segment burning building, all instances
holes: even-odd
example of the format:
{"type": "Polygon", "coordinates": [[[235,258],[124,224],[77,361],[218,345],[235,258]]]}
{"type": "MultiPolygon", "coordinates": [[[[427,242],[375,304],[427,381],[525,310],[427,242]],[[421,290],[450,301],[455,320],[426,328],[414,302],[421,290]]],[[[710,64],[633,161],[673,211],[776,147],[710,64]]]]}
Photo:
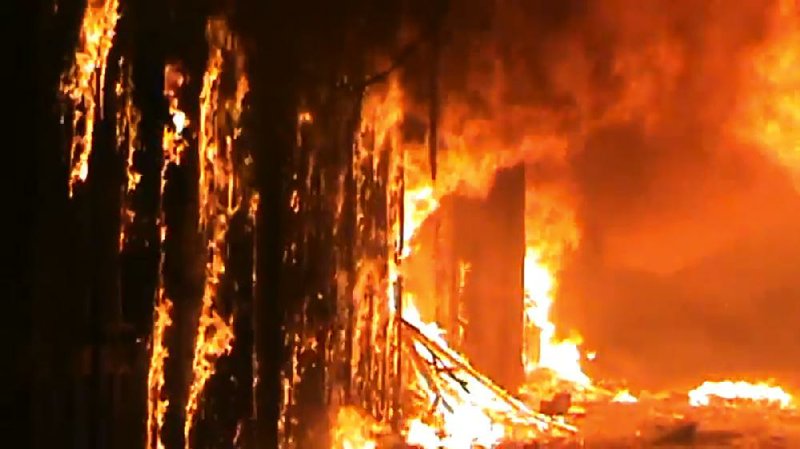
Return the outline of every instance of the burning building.
{"type": "Polygon", "coordinates": [[[797,146],[800,5],[790,0],[747,1],[735,8],[721,2],[417,1],[282,4],[260,1],[46,0],[36,31],[38,72],[36,195],[29,273],[32,337],[20,371],[32,390],[33,447],[378,449],[392,447],[648,447],[661,444],[693,444],[697,447],[800,447],[792,385],[798,381],[796,359],[800,246],[793,234],[800,220],[797,146]]]}

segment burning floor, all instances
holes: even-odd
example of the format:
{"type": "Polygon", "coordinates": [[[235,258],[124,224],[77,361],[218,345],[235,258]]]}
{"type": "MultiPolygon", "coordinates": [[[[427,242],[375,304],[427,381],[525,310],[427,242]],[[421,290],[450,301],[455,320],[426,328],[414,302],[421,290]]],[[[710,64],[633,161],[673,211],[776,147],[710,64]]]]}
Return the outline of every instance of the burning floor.
{"type": "Polygon", "coordinates": [[[400,433],[394,433],[387,425],[379,425],[365,413],[355,408],[340,408],[335,419],[335,448],[348,449],[394,448],[401,447],[433,449],[444,448],[633,448],[666,447],[723,448],[800,448],[800,414],[792,396],[774,384],[739,381],[705,382],[689,392],[641,392],[638,397],[623,389],[613,390],[589,383],[581,385],[560,378],[558,373],[545,368],[539,370],[538,383],[525,386],[521,395],[512,395],[475,370],[463,356],[449,349],[436,328],[412,319],[403,321],[417,379],[409,394],[423,396],[405,412],[414,417],[406,420],[400,433]]]}

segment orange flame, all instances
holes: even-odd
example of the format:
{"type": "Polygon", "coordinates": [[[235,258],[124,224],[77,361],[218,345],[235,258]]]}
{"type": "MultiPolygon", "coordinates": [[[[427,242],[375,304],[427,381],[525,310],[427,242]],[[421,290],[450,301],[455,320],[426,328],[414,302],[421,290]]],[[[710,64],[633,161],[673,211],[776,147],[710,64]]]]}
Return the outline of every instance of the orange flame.
{"type": "MultiPolygon", "coordinates": [[[[211,48],[200,97],[199,142],[198,149],[199,171],[198,188],[200,198],[199,225],[201,232],[207,240],[209,258],[206,264],[204,289],[194,348],[192,368],[193,377],[185,409],[186,416],[184,426],[185,445],[187,449],[191,446],[190,436],[201,395],[209,378],[214,374],[216,360],[231,351],[234,337],[232,323],[220,314],[215,303],[219,284],[225,272],[226,236],[230,219],[244,201],[234,172],[233,161],[233,141],[239,134],[238,121],[241,111],[241,104],[248,88],[248,83],[244,74],[239,77],[234,98],[220,101],[220,77],[223,67],[223,52],[215,38],[221,33],[228,35],[227,26],[224,21],[213,19],[208,22],[207,33],[211,48]],[[217,124],[221,105],[233,120],[234,128],[231,135],[223,135],[217,124]]],[[[250,203],[258,200],[254,195],[250,203]]]]}
{"type": "MultiPolygon", "coordinates": [[[[170,402],[162,396],[164,384],[164,364],[169,354],[168,350],[164,344],[164,335],[166,330],[172,323],[170,316],[172,305],[165,292],[162,279],[165,259],[165,251],[164,247],[167,236],[167,227],[163,201],[165,190],[167,169],[172,164],[180,164],[180,153],[186,144],[182,134],[184,129],[172,128],[168,123],[164,129],[162,144],[162,162],[160,178],[160,214],[158,221],[161,251],[159,266],[159,290],[156,304],[151,358],[149,366],[148,381],[148,414],[147,445],[148,449],[160,449],[164,447],[161,437],[161,431],[164,421],[164,416],[170,402]]],[[[169,64],[165,66],[165,79],[164,94],[170,105],[170,112],[177,111],[177,96],[183,82],[183,76],[178,67],[169,64]]]]}
{"type": "Polygon", "coordinates": [[[75,184],[85,181],[88,175],[88,165],[93,146],[93,132],[97,105],[102,109],[107,58],[113,43],[118,16],[119,0],[91,0],[87,6],[81,26],[78,49],[75,54],[75,60],[68,75],[63,76],[61,84],[61,92],[72,100],[73,105],[72,138],[70,149],[70,166],[69,195],[72,196],[75,184]],[[78,126],[80,118],[84,118],[84,129],[79,131],[78,126]],[[77,109],[82,105],[82,113],[77,109]]]}
{"type": "MultiPolygon", "coordinates": [[[[369,130],[374,137],[376,150],[388,143],[402,152],[401,162],[397,163],[390,172],[391,181],[388,187],[393,194],[403,185],[403,224],[393,223],[391,241],[403,241],[402,251],[388,261],[388,291],[390,315],[394,313],[396,291],[394,287],[401,275],[401,262],[413,252],[416,243],[414,239],[423,222],[438,209],[442,197],[455,192],[485,192],[496,170],[516,163],[544,148],[561,147],[559,139],[542,138],[537,148],[529,143],[519,156],[511,153],[486,151],[469,151],[470,137],[448,133],[446,128],[441,132],[449,147],[440,156],[440,164],[443,168],[435,184],[431,181],[427,161],[427,147],[419,144],[400,143],[396,129],[403,119],[403,96],[397,81],[391,80],[386,94],[370,96],[365,104],[361,135],[369,130]]],[[[526,406],[472,368],[460,373],[459,380],[439,373],[426,375],[420,367],[412,371],[410,389],[423,398],[419,410],[431,410],[430,414],[406,416],[406,442],[429,448],[445,447],[449,448],[466,447],[476,443],[491,447],[507,436],[508,432],[519,431],[519,423],[526,423],[529,430],[541,431],[549,425],[526,406]],[[461,381],[469,384],[465,390],[461,381]]],[[[403,291],[403,320],[420,331],[461,367],[469,367],[469,362],[465,357],[450,348],[442,330],[434,323],[424,322],[415,306],[413,292],[403,291]]],[[[428,365],[439,363],[423,344],[415,342],[413,359],[421,359],[428,365]]],[[[459,271],[463,283],[469,269],[465,264],[459,271]]],[[[356,163],[360,165],[367,154],[357,152],[356,163]]],[[[454,366],[439,366],[452,374],[454,366]]],[[[543,311],[545,319],[549,308],[543,311]]]]}
{"type": "Polygon", "coordinates": [[[135,190],[141,178],[141,173],[137,171],[134,162],[136,154],[139,149],[137,134],[140,117],[140,113],[133,103],[131,92],[132,83],[130,77],[130,67],[125,65],[124,60],[120,59],[120,78],[115,89],[117,97],[121,100],[123,107],[117,112],[116,123],[117,148],[125,160],[125,170],[127,181],[122,190],[121,223],[119,238],[119,252],[124,250],[127,232],[135,217],[135,212],[132,208],[131,201],[131,195],[135,190]]]}
{"type": "Polygon", "coordinates": [[[538,191],[528,191],[526,203],[526,239],[528,243],[524,263],[524,292],[523,363],[526,373],[530,374],[538,368],[545,368],[550,370],[560,379],[584,386],[590,385],[591,381],[580,366],[581,356],[579,349],[582,340],[577,334],[563,341],[556,338],[556,327],[549,316],[554,302],[557,285],[556,277],[561,267],[562,259],[567,251],[578,244],[579,236],[573,212],[566,200],[554,192],[538,191]]]}
{"type": "Polygon", "coordinates": [[[405,297],[409,302],[404,304],[404,322],[421,334],[428,342],[412,338],[415,355],[412,360],[415,371],[413,387],[423,398],[422,413],[409,417],[406,423],[406,442],[431,449],[438,448],[458,449],[476,444],[485,447],[492,447],[504,439],[510,437],[528,439],[540,436],[543,431],[570,433],[576,428],[566,424],[549,422],[547,418],[535,412],[522,402],[495,384],[472,367],[466,357],[451,349],[444,337],[444,332],[434,323],[427,323],[422,320],[412,301],[414,297],[410,294],[405,297]],[[423,363],[416,363],[417,357],[423,363]]]}
{"type": "Polygon", "coordinates": [[[164,343],[164,336],[166,329],[173,323],[170,316],[172,309],[172,302],[164,296],[163,287],[159,291],[159,301],[155,309],[155,315],[153,333],[151,345],[151,357],[148,375],[148,404],[147,427],[147,449],[163,449],[164,445],[161,439],[160,432],[164,423],[164,417],[169,404],[168,399],[162,397],[165,382],[164,371],[164,364],[169,355],[168,349],[164,343]]]}
{"type": "Polygon", "coordinates": [[[765,382],[753,383],[742,381],[733,381],[727,380],[720,382],[713,382],[707,381],[689,392],[689,403],[693,406],[706,406],[710,404],[713,397],[731,401],[746,401],[771,403],[776,404],[782,408],[788,408],[793,406],[793,397],[779,386],[775,386],[765,382]]]}

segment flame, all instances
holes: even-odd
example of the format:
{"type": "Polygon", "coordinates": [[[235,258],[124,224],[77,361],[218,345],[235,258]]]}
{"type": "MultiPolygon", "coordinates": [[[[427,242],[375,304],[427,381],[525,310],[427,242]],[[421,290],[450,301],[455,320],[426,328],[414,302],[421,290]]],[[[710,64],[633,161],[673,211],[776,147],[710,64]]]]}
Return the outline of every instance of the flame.
{"type": "Polygon", "coordinates": [[[336,415],[331,449],[377,449],[376,435],[387,430],[385,426],[381,425],[369,416],[360,412],[355,407],[343,407],[338,409],[336,415]]]}
{"type": "Polygon", "coordinates": [[[628,389],[623,389],[618,391],[615,396],[611,400],[611,402],[622,403],[637,403],[638,399],[633,395],[632,395],[628,389]]]}
{"type": "MultiPolygon", "coordinates": [[[[218,359],[232,350],[234,337],[232,322],[221,315],[215,303],[221,278],[225,274],[226,238],[229,221],[239,207],[246,206],[233,166],[233,142],[240,133],[238,125],[244,97],[249,85],[244,74],[238,75],[237,90],[232,99],[220,97],[220,77],[224,63],[222,48],[218,42],[212,42],[217,32],[230,37],[225,21],[212,19],[208,22],[207,32],[211,48],[200,96],[199,141],[198,149],[199,171],[198,188],[200,200],[198,225],[206,241],[208,258],[205,269],[205,282],[192,359],[192,379],[185,408],[184,441],[187,449],[191,446],[191,432],[201,396],[207,382],[215,371],[215,364],[218,359]],[[217,123],[222,112],[233,121],[232,135],[224,135],[217,123]]],[[[173,115],[173,121],[177,129],[185,121],[181,115],[176,123],[173,115]]],[[[254,208],[258,197],[252,197],[249,201],[254,208]]]]}
{"type": "Polygon", "coordinates": [[[437,210],[440,204],[438,199],[434,194],[434,189],[432,184],[423,184],[422,186],[405,190],[403,242],[405,242],[403,250],[402,257],[408,257],[412,249],[411,242],[416,232],[428,216],[437,210]]]}
{"type": "MultiPolygon", "coordinates": [[[[551,426],[549,422],[471,367],[468,359],[450,347],[442,329],[436,323],[423,321],[412,292],[403,291],[401,324],[409,326],[405,336],[415,329],[429,344],[412,339],[408,361],[413,366],[408,388],[417,398],[418,405],[405,418],[404,432],[407,443],[428,448],[468,448],[475,444],[491,447],[510,437],[534,437],[551,426]]],[[[494,171],[520,161],[519,155],[498,161],[488,150],[478,161],[472,160],[473,152],[462,158],[462,152],[469,144],[468,139],[443,132],[443,138],[449,141],[451,151],[443,152],[441,160],[444,168],[435,184],[430,178],[425,145],[400,142],[396,130],[403,117],[403,95],[396,80],[391,80],[385,94],[369,96],[365,103],[360,136],[372,136],[375,151],[380,151],[387,143],[401,150],[402,156],[390,170],[389,188],[392,195],[403,192],[402,227],[396,221],[391,229],[397,257],[388,259],[388,314],[394,316],[397,291],[394,287],[402,276],[402,261],[414,252],[416,235],[425,220],[438,209],[443,197],[466,188],[466,192],[475,192],[489,186],[494,171]]],[[[363,141],[358,143],[355,161],[356,170],[372,157],[363,141]]],[[[462,262],[459,266],[459,287],[463,287],[470,266],[462,262]]],[[[548,147],[555,142],[550,139],[542,139],[541,146],[548,147]]],[[[558,349],[550,337],[547,349],[558,349]]],[[[561,430],[573,431],[570,425],[561,430]]],[[[372,272],[366,267],[361,274],[372,272]]],[[[543,310],[546,318],[549,307],[543,310]]],[[[523,153],[531,153],[529,147],[523,153]]],[[[370,160],[375,164],[377,157],[370,160]]]]}
{"type": "Polygon", "coordinates": [[[524,262],[523,364],[526,374],[531,375],[537,368],[544,368],[553,372],[557,378],[586,388],[593,383],[581,368],[581,354],[579,349],[582,339],[577,333],[563,340],[556,339],[557,329],[550,317],[557,287],[557,275],[561,268],[564,254],[579,243],[579,235],[573,210],[564,192],[529,188],[526,194],[526,235],[527,245],[524,262]]]}
{"type": "Polygon", "coordinates": [[[493,447],[505,438],[511,436],[534,439],[544,430],[573,432],[575,429],[567,425],[555,426],[473,368],[464,356],[450,348],[444,336],[444,331],[436,324],[423,321],[413,301],[413,295],[408,294],[403,307],[403,320],[412,329],[420,333],[429,343],[413,339],[414,358],[421,360],[426,367],[434,367],[435,374],[425,375],[422,367],[415,363],[414,390],[423,397],[421,409],[426,411],[422,414],[409,417],[406,423],[406,441],[410,444],[417,444],[427,449],[442,448],[455,449],[472,447],[476,444],[485,447],[493,447]]]}
{"type": "Polygon", "coordinates": [[[745,141],[758,145],[766,155],[789,170],[796,182],[800,184],[800,72],[796,69],[800,63],[800,7],[795,0],[779,0],[770,17],[769,30],[765,42],[754,50],[750,57],[742,59],[749,65],[744,67],[745,73],[742,90],[745,94],[740,102],[741,106],[734,120],[734,132],[745,141]]]}
{"type": "Polygon", "coordinates": [[[141,179],[141,174],[135,166],[135,157],[140,148],[137,133],[140,120],[140,113],[134,105],[131,90],[132,86],[130,66],[121,58],[119,62],[120,78],[117,83],[115,92],[123,107],[116,113],[116,124],[117,148],[124,160],[127,181],[122,189],[122,196],[120,220],[121,224],[119,236],[119,252],[124,251],[128,230],[135,218],[135,212],[133,208],[133,200],[132,196],[141,179]]]}
{"type": "Polygon", "coordinates": [[[163,449],[164,445],[161,439],[160,432],[164,423],[164,417],[169,404],[168,399],[162,397],[165,382],[164,371],[164,364],[169,355],[168,349],[164,343],[164,335],[166,330],[172,323],[171,315],[172,307],[172,302],[164,296],[163,287],[159,291],[159,301],[155,309],[154,325],[151,346],[151,357],[148,375],[148,404],[147,427],[147,449],[163,449]]]}
{"type": "Polygon", "coordinates": [[[74,62],[69,72],[62,78],[61,92],[71,100],[73,108],[72,135],[69,159],[70,168],[69,195],[73,195],[74,186],[85,181],[88,175],[88,165],[93,146],[93,132],[97,105],[102,109],[107,58],[113,43],[115,29],[119,16],[119,0],[90,0],[86,8],[80,30],[79,43],[74,62]],[[80,118],[84,118],[84,126],[82,130],[78,129],[80,118]],[[77,109],[82,105],[82,112],[77,109]]]}
{"type": "Polygon", "coordinates": [[[526,251],[524,266],[524,318],[526,335],[538,335],[539,344],[537,348],[529,347],[531,338],[526,338],[525,354],[523,359],[525,370],[529,374],[538,368],[546,368],[553,371],[558,378],[586,386],[591,385],[591,380],[582,370],[580,363],[581,357],[579,346],[582,342],[581,337],[576,335],[563,340],[557,340],[555,336],[556,332],[556,326],[550,319],[550,311],[554,301],[554,292],[556,285],[556,280],[552,270],[543,263],[541,250],[529,247],[526,251]],[[538,358],[534,363],[533,351],[538,350],[538,358]]]}
{"type": "MultiPolygon", "coordinates": [[[[164,342],[164,335],[167,329],[172,323],[170,316],[172,305],[163,286],[163,277],[165,258],[165,244],[167,236],[166,214],[163,205],[168,167],[173,164],[181,165],[180,153],[187,144],[182,135],[183,129],[179,132],[165,124],[162,140],[162,161],[160,177],[160,214],[158,218],[161,251],[159,265],[159,288],[155,308],[152,348],[148,377],[148,413],[147,444],[148,449],[162,449],[164,445],[161,439],[161,431],[169,401],[163,397],[164,377],[164,364],[169,354],[164,342]]],[[[178,67],[167,63],[165,67],[165,79],[164,94],[172,109],[177,109],[177,96],[183,82],[183,76],[178,67]]],[[[129,178],[128,188],[132,187],[129,178]]]]}
{"type": "Polygon", "coordinates": [[[737,381],[725,380],[727,381],[715,382],[707,381],[689,392],[689,403],[693,406],[709,406],[713,396],[719,398],[730,401],[741,400],[776,404],[782,408],[789,408],[793,406],[793,397],[782,388],[765,382],[753,383],[742,381],[737,381]]]}
{"type": "Polygon", "coordinates": [[[161,186],[162,196],[166,180],[166,171],[170,164],[180,165],[182,162],[182,155],[188,145],[188,142],[184,134],[190,122],[186,119],[186,114],[181,110],[179,105],[178,94],[184,83],[184,76],[179,66],[172,64],[166,64],[164,73],[165,81],[164,95],[167,100],[169,106],[170,122],[165,125],[162,137],[162,154],[163,160],[162,167],[161,186]]]}
{"type": "Polygon", "coordinates": [[[221,49],[215,47],[210,53],[206,71],[203,78],[203,85],[200,95],[199,163],[200,227],[205,226],[207,219],[214,214],[209,208],[209,192],[211,179],[214,175],[214,161],[218,158],[219,146],[215,123],[216,115],[216,105],[218,101],[219,78],[222,68],[223,59],[221,49]]]}

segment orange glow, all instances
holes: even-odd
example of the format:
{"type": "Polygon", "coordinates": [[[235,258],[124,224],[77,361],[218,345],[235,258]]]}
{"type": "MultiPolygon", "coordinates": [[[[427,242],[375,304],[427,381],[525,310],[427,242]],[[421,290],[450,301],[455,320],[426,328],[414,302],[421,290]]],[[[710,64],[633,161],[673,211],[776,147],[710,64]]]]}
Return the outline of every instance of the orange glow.
{"type": "Polygon", "coordinates": [[[298,114],[298,123],[301,124],[308,124],[313,123],[313,117],[311,113],[307,111],[303,111],[298,114]]]}
{"type": "Polygon", "coordinates": [[[70,168],[69,187],[69,195],[72,196],[75,184],[84,182],[88,175],[88,165],[93,146],[93,131],[98,104],[102,110],[107,57],[113,44],[115,29],[119,16],[119,0],[90,0],[85,11],[80,31],[78,47],[75,54],[75,60],[68,74],[63,75],[60,91],[71,100],[73,109],[72,132],[69,159],[70,168]],[[84,120],[83,128],[79,130],[79,121],[84,120]]]}
{"type": "Polygon", "coordinates": [[[758,402],[775,404],[783,408],[788,408],[793,407],[793,397],[779,386],[775,386],[765,382],[753,383],[742,381],[729,381],[713,382],[707,381],[689,392],[689,403],[693,406],[708,406],[715,397],[727,401],[741,401],[758,402]]]}

